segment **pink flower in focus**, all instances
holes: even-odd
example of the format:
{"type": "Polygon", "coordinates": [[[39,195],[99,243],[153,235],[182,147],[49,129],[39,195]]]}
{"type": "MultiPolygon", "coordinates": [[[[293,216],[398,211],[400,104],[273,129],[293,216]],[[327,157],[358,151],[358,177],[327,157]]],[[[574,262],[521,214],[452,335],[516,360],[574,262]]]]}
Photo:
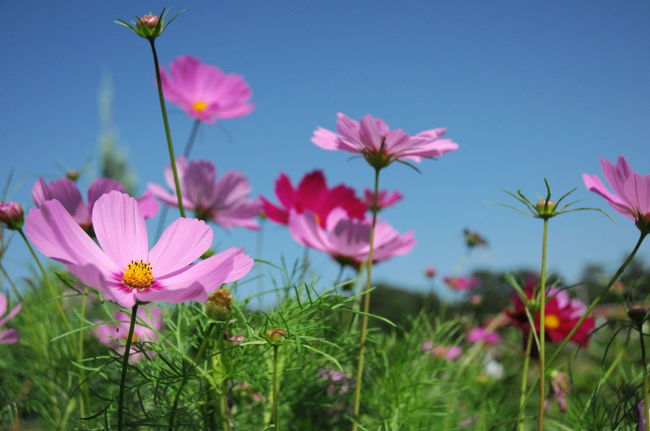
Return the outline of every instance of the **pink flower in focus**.
{"type": "MultiPolygon", "coordinates": [[[[182,156],[176,160],[184,207],[193,211],[200,220],[211,220],[216,224],[226,229],[230,229],[234,227],[244,227],[250,229],[258,229],[257,216],[261,209],[261,200],[248,198],[252,188],[242,173],[235,171],[228,171],[223,174],[220,179],[216,180],[216,166],[208,161],[198,160],[189,162],[182,156]]],[[[166,204],[177,207],[178,204],[172,170],[169,164],[165,170],[165,179],[172,192],[166,191],[162,186],[152,183],[147,187],[158,198],[166,204]]]]}
{"type": "Polygon", "coordinates": [[[326,150],[342,150],[363,155],[372,167],[380,169],[395,161],[406,161],[419,162],[422,157],[429,158],[437,157],[457,149],[459,145],[448,139],[441,139],[445,132],[446,128],[441,128],[426,130],[411,137],[401,129],[390,130],[387,124],[381,119],[366,115],[358,122],[338,112],[337,128],[338,134],[321,127],[317,128],[312,138],[314,144],[326,150]]]}
{"type": "MultiPolygon", "coordinates": [[[[160,309],[156,307],[149,311],[142,308],[138,309],[136,323],[134,330],[132,342],[129,355],[129,362],[135,363],[144,357],[142,345],[136,345],[156,341],[158,337],[157,333],[159,332],[162,326],[162,313],[160,309]]],[[[100,325],[94,328],[93,333],[101,343],[110,347],[121,355],[124,354],[125,346],[130,327],[130,315],[120,311],[115,314],[114,319],[117,323],[108,323],[100,325]]]]}
{"type": "MultiPolygon", "coordinates": [[[[20,304],[14,307],[6,316],[2,317],[5,313],[7,309],[8,302],[6,297],[0,292],[0,328],[17,314],[21,309],[22,305],[20,304]]],[[[17,342],[20,337],[18,331],[14,329],[7,329],[3,330],[0,330],[0,344],[12,344],[17,342]]]]}
{"type": "MultiPolygon", "coordinates": [[[[391,193],[385,190],[380,190],[377,197],[377,210],[381,210],[393,205],[403,199],[403,196],[399,190],[396,190],[391,193]]],[[[374,198],[374,194],[372,190],[366,188],[364,191],[365,205],[369,208],[373,208],[374,198]]]]}
{"type": "MultiPolygon", "coordinates": [[[[367,219],[361,220],[350,218],[342,208],[335,208],[328,217],[324,228],[319,224],[315,215],[309,211],[301,214],[291,211],[289,219],[289,229],[294,239],[300,244],[328,254],[341,264],[350,265],[357,268],[368,259],[371,222],[367,219]]],[[[373,262],[378,262],[392,257],[409,253],[415,245],[415,239],[410,231],[401,235],[386,222],[378,220],[375,227],[375,238],[373,254],[373,262]]]]}
{"type": "Polygon", "coordinates": [[[468,331],[467,338],[469,342],[474,343],[481,341],[485,344],[490,345],[498,344],[501,340],[499,334],[495,332],[488,332],[486,328],[479,327],[477,328],[473,328],[468,331]]]}
{"type": "Polygon", "coordinates": [[[242,249],[231,248],[195,263],[212,244],[213,236],[212,229],[202,221],[186,218],[179,218],[166,229],[153,248],[149,250],[146,224],[135,199],[115,190],[97,199],[93,208],[92,221],[98,244],[93,241],[76,223],[58,200],[44,201],[40,209],[32,208],[26,220],[25,231],[32,243],[45,255],[66,264],[68,269],[86,285],[100,289],[110,299],[127,308],[131,307],[137,302],[164,301],[168,302],[205,301],[209,293],[223,284],[240,279],[250,271],[253,261],[242,249]]]}
{"type": "Polygon", "coordinates": [[[450,361],[455,359],[462,354],[462,349],[458,346],[452,346],[434,345],[431,341],[427,341],[422,346],[421,351],[429,353],[432,357],[444,358],[450,361]]]}
{"type": "MultiPolygon", "coordinates": [[[[32,187],[32,198],[35,205],[40,208],[44,202],[53,199],[58,200],[61,204],[79,225],[86,230],[90,229],[92,225],[91,214],[95,203],[99,197],[111,191],[124,192],[124,187],[118,182],[109,178],[98,178],[88,187],[86,204],[76,183],[68,178],[64,177],[47,183],[42,177],[38,179],[32,187]]],[[[137,199],[140,211],[146,219],[155,217],[158,211],[158,204],[149,191],[137,199]]]]}
{"type": "Polygon", "coordinates": [[[187,55],[183,55],[171,62],[169,75],[161,66],[160,75],[163,93],[166,99],[182,108],[190,117],[209,123],[213,123],[218,119],[233,119],[247,115],[254,110],[255,105],[248,102],[252,96],[251,89],[242,76],[235,74],[226,74],[218,67],[203,63],[197,58],[187,55]]]}
{"type": "Polygon", "coordinates": [[[451,288],[455,290],[468,290],[476,286],[479,282],[478,278],[472,277],[459,277],[447,276],[443,278],[444,283],[451,288]]]}
{"type": "Polygon", "coordinates": [[[294,188],[288,176],[282,172],[276,180],[275,185],[275,193],[282,207],[276,206],[263,197],[262,198],[264,212],[269,219],[277,223],[287,225],[289,220],[289,212],[293,210],[300,214],[305,211],[310,211],[316,215],[320,223],[324,227],[327,217],[332,210],[337,207],[342,207],[351,218],[363,219],[367,208],[365,204],[357,198],[354,189],[341,184],[328,189],[325,177],[322,171],[316,170],[304,175],[297,188],[294,188]]]}
{"type": "Polygon", "coordinates": [[[587,189],[598,194],[604,198],[611,207],[624,216],[636,222],[637,226],[643,231],[650,231],[650,175],[642,176],[631,169],[626,159],[620,156],[615,166],[607,160],[601,158],[600,161],[604,176],[614,191],[612,194],[596,175],[583,174],[582,178],[587,189]]]}

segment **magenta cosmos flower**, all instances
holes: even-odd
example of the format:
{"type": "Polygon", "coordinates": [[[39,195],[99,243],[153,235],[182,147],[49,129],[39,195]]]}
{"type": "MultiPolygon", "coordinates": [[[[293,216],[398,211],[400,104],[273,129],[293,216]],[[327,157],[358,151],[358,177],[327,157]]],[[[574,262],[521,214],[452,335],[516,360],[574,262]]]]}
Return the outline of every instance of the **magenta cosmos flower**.
{"type": "Polygon", "coordinates": [[[218,119],[232,119],[247,115],[254,110],[255,105],[248,101],[252,96],[251,88],[241,76],[236,74],[226,74],[218,67],[202,63],[199,59],[188,55],[183,55],[171,62],[169,75],[162,67],[160,70],[162,90],[166,99],[182,108],[190,117],[209,123],[213,123],[218,119]]]}
{"type": "MultiPolygon", "coordinates": [[[[294,239],[301,244],[328,254],[341,264],[350,265],[357,268],[368,259],[371,223],[369,219],[361,220],[350,218],[342,208],[335,208],[328,217],[324,228],[319,224],[316,215],[310,212],[305,212],[301,214],[292,211],[289,220],[289,229],[294,239]]],[[[373,263],[397,256],[409,253],[415,245],[415,239],[410,231],[401,235],[393,228],[388,223],[378,220],[375,227],[375,239],[373,251],[373,263]]]]}
{"type": "Polygon", "coordinates": [[[487,328],[479,327],[470,329],[467,334],[467,338],[469,342],[474,343],[481,341],[485,344],[490,345],[498,344],[501,340],[501,338],[497,332],[489,331],[488,332],[487,328]]]}
{"type": "MultiPolygon", "coordinates": [[[[403,196],[399,190],[396,190],[390,193],[386,190],[380,190],[377,196],[377,210],[381,210],[391,206],[402,200],[403,196]]],[[[372,208],[374,203],[374,194],[372,190],[366,188],[364,191],[364,196],[365,204],[369,207],[367,208],[372,208]]]]}
{"type": "Polygon", "coordinates": [[[304,175],[297,188],[294,188],[288,176],[282,172],[276,180],[275,185],[275,193],[281,206],[276,206],[263,197],[261,198],[265,215],[274,222],[287,225],[289,221],[289,214],[292,209],[299,214],[307,210],[315,214],[320,224],[324,227],[329,213],[335,208],[339,207],[345,210],[349,217],[363,220],[367,207],[361,200],[357,198],[354,189],[341,184],[328,189],[325,177],[322,171],[316,170],[304,175]]]}
{"type": "MultiPolygon", "coordinates": [[[[143,308],[139,308],[137,312],[137,321],[134,328],[133,337],[134,344],[131,345],[129,359],[130,363],[135,363],[144,357],[143,351],[144,347],[142,344],[156,341],[158,338],[158,333],[162,326],[162,313],[159,308],[155,307],[150,310],[143,308]]],[[[130,315],[120,311],[116,313],[114,317],[115,323],[106,323],[95,327],[93,333],[101,343],[123,355],[130,327],[130,315]]]]}
{"type": "MultiPolygon", "coordinates": [[[[91,216],[94,204],[100,196],[111,191],[125,192],[123,186],[118,182],[109,178],[97,178],[89,187],[87,193],[87,202],[84,202],[83,198],[77,184],[69,179],[64,177],[47,183],[43,178],[39,178],[32,187],[32,198],[36,206],[40,208],[45,201],[54,199],[59,201],[66,210],[81,227],[87,230],[92,226],[91,216]]],[[[137,199],[140,210],[142,214],[145,218],[152,218],[158,213],[158,204],[149,191],[137,199]]]]}
{"type": "Polygon", "coordinates": [[[637,226],[643,231],[650,231],[650,175],[642,176],[631,169],[626,159],[620,156],[615,166],[607,160],[601,158],[600,161],[604,176],[614,191],[614,194],[603,184],[597,175],[582,174],[583,180],[586,187],[604,198],[611,207],[624,216],[636,222],[637,226]]]}
{"type": "Polygon", "coordinates": [[[462,354],[462,349],[458,346],[454,346],[434,345],[432,341],[427,341],[422,346],[421,351],[429,353],[432,357],[444,358],[450,361],[455,359],[462,354]]]}
{"type": "MultiPolygon", "coordinates": [[[[182,155],[176,160],[184,207],[193,211],[196,217],[202,220],[210,220],[224,228],[243,227],[251,229],[259,229],[257,217],[261,210],[262,202],[258,199],[248,199],[251,187],[242,173],[235,171],[225,172],[220,179],[216,181],[216,168],[211,162],[200,160],[188,162],[182,155]]],[[[165,173],[165,180],[173,192],[169,192],[157,184],[149,183],[149,190],[167,205],[178,206],[172,169],[168,164],[165,173]]]]}
{"type": "MultiPolygon", "coordinates": [[[[20,310],[22,306],[21,304],[14,307],[6,316],[2,317],[5,313],[7,309],[8,302],[6,297],[0,292],[0,328],[17,314],[20,310]]],[[[11,344],[16,343],[19,339],[19,334],[17,330],[13,329],[6,329],[4,330],[0,330],[0,344],[11,344]]]]}
{"type": "Polygon", "coordinates": [[[422,157],[429,158],[437,157],[454,150],[458,149],[459,145],[448,139],[441,139],[445,132],[445,128],[432,129],[423,131],[411,137],[401,129],[390,130],[387,124],[381,119],[366,115],[358,122],[338,112],[337,128],[338,134],[322,127],[317,128],[312,138],[314,144],[326,150],[342,150],[363,155],[372,166],[378,169],[385,167],[394,161],[404,161],[419,162],[422,157]]]}
{"type": "Polygon", "coordinates": [[[231,248],[199,262],[195,262],[211,246],[213,238],[212,229],[199,219],[179,218],[166,229],[154,247],[150,250],[145,222],[136,201],[125,194],[114,191],[99,197],[93,208],[92,221],[99,246],[84,232],[57,200],[50,200],[43,203],[40,209],[32,209],[26,219],[25,230],[32,243],[44,254],[67,265],[68,269],[86,285],[100,289],[110,299],[125,307],[131,307],[137,302],[165,301],[169,302],[204,301],[209,293],[224,283],[240,279],[250,271],[253,261],[242,249],[231,248]]]}
{"type": "Polygon", "coordinates": [[[468,290],[476,286],[479,282],[478,278],[472,277],[460,277],[446,276],[442,279],[446,285],[455,290],[468,290]]]}

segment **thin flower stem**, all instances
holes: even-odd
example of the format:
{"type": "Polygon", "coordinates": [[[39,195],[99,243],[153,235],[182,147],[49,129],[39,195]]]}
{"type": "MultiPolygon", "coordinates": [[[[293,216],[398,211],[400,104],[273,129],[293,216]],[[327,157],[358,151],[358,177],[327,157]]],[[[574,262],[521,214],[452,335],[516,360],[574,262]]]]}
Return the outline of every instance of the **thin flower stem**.
{"type": "MultiPolygon", "coordinates": [[[[78,341],[77,362],[81,365],[84,355],[84,333],[83,328],[85,325],[84,320],[85,320],[87,305],[87,288],[84,287],[80,314],[81,314],[79,337],[78,341]]],[[[79,368],[79,386],[81,394],[80,417],[85,417],[85,406],[90,406],[88,389],[85,383],[85,372],[83,368],[79,368]]]]}
{"type": "Polygon", "coordinates": [[[193,147],[197,134],[198,131],[202,122],[198,119],[196,119],[193,123],[193,125],[191,131],[190,136],[186,144],[183,154],[186,158],[189,158],[190,153],[193,147]]]}
{"type": "Polygon", "coordinates": [[[650,413],[648,409],[649,405],[649,397],[648,390],[649,392],[648,365],[644,337],[642,329],[642,325],[639,325],[638,328],[641,349],[643,372],[643,389],[644,393],[643,398],[643,415],[645,419],[645,427],[646,431],[650,431],[650,413]]]}
{"type": "Polygon", "coordinates": [[[168,149],[170,159],[170,163],[172,168],[174,181],[178,204],[180,216],[185,218],[185,213],[183,204],[180,184],[176,164],[172,139],[168,119],[165,102],[163,95],[158,57],[155,46],[155,38],[149,38],[150,46],[152,51],[154,62],[158,93],[164,126],[168,149]]]}
{"type": "Polygon", "coordinates": [[[374,192],[372,210],[372,222],[370,231],[369,246],[369,250],[367,262],[367,278],[366,289],[363,300],[363,314],[361,318],[361,332],[359,342],[359,352],[356,377],[355,386],[355,392],[352,430],[357,431],[359,426],[360,416],[361,394],[363,376],[365,353],[365,347],[367,338],[368,316],[370,308],[370,292],[372,281],[372,272],[375,234],[375,230],[377,215],[380,169],[375,167],[374,186],[374,192]]]}
{"type": "Polygon", "coordinates": [[[530,360],[530,354],[532,346],[533,335],[531,330],[528,334],[525,351],[525,353],[520,390],[519,410],[517,422],[519,431],[523,431],[525,428],[524,420],[524,416],[527,394],[527,390],[528,372],[530,360]]]}
{"type": "Polygon", "coordinates": [[[123,359],[118,401],[118,417],[117,421],[118,427],[118,431],[123,431],[123,420],[124,422],[123,413],[124,397],[127,371],[131,345],[137,316],[138,303],[136,302],[132,309],[130,325],[125,347],[125,350],[123,359]]]}
{"type": "Polygon", "coordinates": [[[22,296],[18,290],[17,287],[8,273],[0,261],[0,271],[6,279],[10,285],[19,302],[22,302],[22,296]]]}
{"type": "Polygon", "coordinates": [[[616,282],[633,259],[640,247],[647,234],[647,233],[642,232],[633,250],[613,276],[597,298],[591,303],[585,312],[569,333],[560,344],[546,364],[546,368],[550,367],[568,342],[597,305],[608,292],[612,285],[616,282]]]}
{"type": "Polygon", "coordinates": [[[279,392],[278,365],[278,353],[279,345],[273,345],[273,371],[272,382],[273,404],[273,415],[274,431],[279,431],[279,413],[278,409],[279,405],[278,394],[279,396],[279,392]]]}
{"type": "Polygon", "coordinates": [[[27,246],[30,253],[35,261],[41,272],[45,283],[53,299],[57,311],[61,317],[63,323],[67,331],[73,330],[68,319],[62,308],[57,294],[41,262],[32,246],[24,233],[23,228],[17,230],[27,246]]]}
{"type": "Polygon", "coordinates": [[[543,221],[542,259],[541,263],[540,280],[539,305],[540,306],[539,319],[540,330],[539,333],[540,342],[539,361],[540,378],[539,387],[539,398],[538,431],[543,431],[544,427],[544,411],[545,389],[545,316],[546,294],[546,271],[547,251],[548,229],[549,218],[544,218],[543,221]]]}

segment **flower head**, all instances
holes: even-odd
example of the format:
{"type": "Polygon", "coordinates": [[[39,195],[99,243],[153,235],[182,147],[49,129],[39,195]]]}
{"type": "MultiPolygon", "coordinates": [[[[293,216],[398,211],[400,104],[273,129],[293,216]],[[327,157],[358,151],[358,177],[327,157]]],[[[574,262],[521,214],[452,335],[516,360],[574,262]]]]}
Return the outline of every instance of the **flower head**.
{"type": "Polygon", "coordinates": [[[437,272],[436,268],[432,266],[430,266],[425,269],[425,276],[428,278],[434,278],[437,272]]]}
{"type": "MultiPolygon", "coordinates": [[[[15,306],[5,317],[5,313],[7,309],[8,302],[6,297],[0,292],[0,328],[17,314],[20,310],[22,306],[21,304],[15,306]]],[[[17,330],[13,329],[0,330],[0,344],[11,344],[15,343],[20,339],[19,334],[17,330]]]]}
{"type": "Polygon", "coordinates": [[[312,138],[314,144],[326,150],[342,150],[363,155],[371,166],[380,169],[387,166],[394,161],[410,162],[419,162],[422,157],[429,158],[437,157],[457,149],[459,145],[448,139],[441,139],[445,132],[445,128],[432,129],[423,131],[411,137],[401,129],[390,130],[387,124],[381,119],[366,115],[358,122],[338,112],[337,128],[338,134],[322,127],[317,128],[312,138]]]}
{"type": "Polygon", "coordinates": [[[463,229],[463,233],[466,245],[468,248],[473,249],[473,248],[487,246],[488,244],[487,240],[478,232],[467,229],[463,229]]]}
{"type": "MultiPolygon", "coordinates": [[[[106,323],[95,327],[93,333],[101,343],[106,345],[115,350],[121,355],[124,353],[126,342],[130,327],[130,321],[131,317],[127,314],[120,311],[115,314],[114,319],[117,323],[106,323]]],[[[137,314],[137,318],[132,341],[142,343],[153,342],[157,340],[159,332],[162,326],[162,313],[160,309],[156,307],[150,310],[139,308],[137,314]]],[[[132,364],[143,358],[143,347],[132,344],[130,349],[129,360],[132,364]]]]}
{"type": "MultiPolygon", "coordinates": [[[[568,292],[556,287],[547,290],[547,302],[545,306],[545,316],[544,320],[546,337],[552,342],[561,342],[570,332],[586,311],[586,305],[578,299],[571,299],[568,292]]],[[[530,324],[526,314],[525,305],[519,295],[513,294],[512,299],[513,309],[506,312],[513,324],[519,327],[525,332],[530,331],[530,324]]],[[[590,333],[595,327],[593,319],[587,317],[572,337],[571,341],[584,347],[588,345],[590,333]]],[[[529,300],[533,299],[533,292],[538,280],[530,276],[523,290],[529,300]]],[[[538,310],[535,315],[535,326],[539,332],[540,314],[538,310]]]]}
{"type": "Polygon", "coordinates": [[[487,345],[492,345],[500,343],[501,339],[498,333],[494,332],[482,327],[473,328],[467,333],[467,337],[468,341],[472,343],[476,343],[480,341],[487,345]]]}
{"type": "MultiPolygon", "coordinates": [[[[371,221],[367,219],[361,220],[350,218],[342,208],[336,208],[329,214],[324,228],[319,224],[316,215],[310,212],[305,212],[301,214],[291,211],[289,222],[289,229],[294,239],[301,244],[328,254],[341,264],[348,265],[359,268],[362,263],[367,261],[370,245],[370,237],[371,221]]],[[[400,234],[386,222],[376,220],[373,255],[373,263],[397,256],[409,253],[415,245],[415,239],[410,231],[404,234],[400,234]]]]}
{"type": "Polygon", "coordinates": [[[429,353],[432,357],[443,358],[449,360],[454,360],[462,354],[462,349],[458,346],[454,346],[434,345],[432,341],[427,341],[422,346],[421,351],[429,353]]]}
{"type": "MultiPolygon", "coordinates": [[[[380,190],[377,195],[377,211],[384,209],[395,204],[403,199],[403,196],[399,190],[396,190],[390,193],[386,190],[380,190]]],[[[365,188],[364,193],[365,203],[367,207],[372,209],[374,205],[374,194],[372,190],[365,188]]]]}
{"type": "Polygon", "coordinates": [[[15,202],[4,202],[0,201],[0,223],[4,224],[7,228],[13,230],[17,230],[21,229],[24,223],[24,211],[22,207],[19,203],[15,202]]]}
{"type": "Polygon", "coordinates": [[[620,156],[615,165],[601,157],[600,161],[603,173],[609,184],[614,191],[614,194],[603,184],[597,175],[583,174],[582,178],[587,189],[598,194],[604,198],[611,207],[624,216],[634,221],[641,231],[650,233],[650,175],[642,176],[631,169],[626,159],[620,156]]]}
{"type": "Polygon", "coordinates": [[[277,206],[262,197],[264,213],[269,219],[278,223],[287,225],[289,221],[289,214],[292,209],[299,214],[309,210],[316,215],[321,225],[324,226],[330,212],[337,207],[343,208],[350,218],[363,219],[367,208],[362,201],[357,198],[355,190],[342,184],[329,188],[322,170],[316,170],[305,175],[295,189],[288,176],[282,172],[276,180],[275,185],[275,193],[281,206],[277,206]]]}
{"type": "MultiPolygon", "coordinates": [[[[79,225],[89,232],[92,226],[92,221],[91,217],[94,205],[98,198],[107,193],[113,191],[124,192],[124,187],[118,182],[109,178],[99,178],[92,182],[87,191],[87,201],[85,203],[76,182],[64,177],[47,183],[43,178],[39,178],[32,187],[32,200],[39,209],[44,202],[53,199],[58,200],[61,204],[79,225]]],[[[137,201],[141,213],[146,219],[155,217],[158,211],[158,204],[149,191],[145,193],[137,201]]]]}
{"type": "Polygon", "coordinates": [[[474,287],[479,284],[479,279],[475,277],[463,277],[445,276],[443,279],[444,283],[452,289],[457,290],[468,290],[474,287]]]}
{"type": "Polygon", "coordinates": [[[183,55],[171,62],[169,74],[161,67],[160,74],[163,93],[166,99],[182,108],[190,117],[209,123],[213,123],[218,119],[231,119],[244,116],[252,112],[256,105],[248,102],[253,93],[244,78],[236,74],[226,74],[218,67],[203,63],[197,58],[187,55],[183,55]]]}
{"type": "MultiPolygon", "coordinates": [[[[260,199],[248,199],[251,188],[246,178],[242,173],[235,171],[228,171],[223,174],[220,179],[216,180],[216,166],[208,161],[198,160],[189,162],[182,156],[176,159],[178,175],[181,186],[184,209],[191,209],[200,220],[209,220],[226,229],[230,229],[234,227],[243,227],[251,229],[259,228],[257,217],[262,205],[260,199]]],[[[154,195],[168,205],[177,206],[178,202],[175,192],[175,185],[171,166],[167,165],[165,172],[165,179],[173,193],[166,191],[162,186],[150,183],[148,188],[154,195]]]]}
{"type": "Polygon", "coordinates": [[[194,263],[211,245],[213,238],[212,229],[203,222],[195,219],[179,218],[167,228],[153,248],[149,250],[146,224],[135,199],[115,190],[97,199],[93,208],[92,221],[98,244],[89,237],[57,200],[44,201],[40,209],[33,208],[27,217],[25,229],[30,241],[44,254],[67,265],[68,269],[86,285],[100,289],[110,299],[127,308],[131,307],[137,302],[165,301],[170,302],[204,301],[210,293],[224,283],[239,280],[252,269],[253,260],[243,253],[243,249],[231,248],[199,262],[194,263]]]}
{"type": "Polygon", "coordinates": [[[227,320],[232,313],[232,298],[229,290],[224,288],[217,289],[209,296],[204,305],[205,311],[208,316],[209,317],[214,320],[221,321],[227,320]]]}
{"type": "Polygon", "coordinates": [[[149,13],[140,17],[136,17],[136,21],[128,22],[121,19],[114,20],[116,24],[121,25],[128,28],[141,37],[148,39],[152,41],[163,33],[167,27],[180,13],[169,19],[167,19],[167,15],[168,9],[163,9],[159,16],[152,13],[149,13]]]}

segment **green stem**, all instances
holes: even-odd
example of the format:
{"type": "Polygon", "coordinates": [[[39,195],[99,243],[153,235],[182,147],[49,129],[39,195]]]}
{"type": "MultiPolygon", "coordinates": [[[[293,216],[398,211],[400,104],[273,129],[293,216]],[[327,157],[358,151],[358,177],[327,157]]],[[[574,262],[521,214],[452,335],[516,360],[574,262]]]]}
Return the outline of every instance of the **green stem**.
{"type": "Polygon", "coordinates": [[[586,311],[568,334],[563,340],[549,360],[546,365],[547,369],[551,366],[564,347],[570,340],[596,306],[608,292],[611,287],[620,277],[626,268],[631,262],[639,249],[643,241],[647,234],[642,232],[633,250],[613,276],[597,298],[590,304],[586,311]]]}
{"type": "Polygon", "coordinates": [[[48,276],[35,251],[24,233],[22,228],[18,230],[18,231],[28,248],[30,253],[35,261],[41,272],[45,283],[52,296],[55,306],[67,331],[73,330],[68,319],[62,308],[59,300],[58,295],[50,281],[48,276]]]}
{"type": "Polygon", "coordinates": [[[539,316],[539,323],[540,327],[539,336],[540,340],[539,365],[540,374],[539,395],[538,426],[538,431],[543,431],[544,423],[545,380],[545,316],[546,294],[546,271],[547,251],[548,225],[549,219],[544,217],[543,224],[542,259],[541,263],[540,280],[539,305],[540,307],[539,316]]]}
{"type": "Polygon", "coordinates": [[[355,386],[355,392],[352,430],[357,431],[360,423],[360,416],[361,394],[363,376],[365,353],[365,347],[367,338],[368,316],[370,308],[370,292],[372,281],[372,275],[375,229],[377,217],[377,213],[380,169],[375,167],[374,186],[374,192],[372,210],[372,221],[369,242],[369,250],[367,264],[367,278],[366,289],[363,300],[363,314],[361,318],[361,332],[359,342],[360,349],[358,359],[355,386]]]}
{"type": "Polygon", "coordinates": [[[190,136],[186,144],[183,154],[186,158],[189,158],[189,155],[191,151],[197,135],[197,133],[201,124],[201,120],[197,119],[196,119],[193,124],[191,131],[190,136]]]}
{"type": "MultiPolygon", "coordinates": [[[[83,329],[87,306],[87,288],[84,286],[80,315],[81,313],[80,329],[79,333],[77,357],[77,362],[81,365],[84,355],[84,333],[83,329]]],[[[81,394],[80,402],[80,416],[85,418],[85,406],[89,406],[89,395],[87,386],[85,384],[85,372],[83,368],[79,368],[79,386],[81,394]]]]}
{"type": "Polygon", "coordinates": [[[123,419],[124,393],[125,393],[126,377],[131,346],[137,315],[138,303],[136,302],[132,309],[130,325],[125,347],[125,350],[123,359],[118,401],[118,417],[117,421],[118,425],[118,431],[122,431],[124,418],[123,419]]]}
{"type": "Polygon", "coordinates": [[[524,416],[526,401],[528,374],[529,365],[530,361],[530,354],[532,346],[533,335],[531,330],[528,334],[525,351],[524,363],[522,373],[522,378],[520,387],[520,391],[519,410],[517,422],[519,431],[523,431],[525,429],[525,425],[523,420],[524,416]]]}
{"type": "Polygon", "coordinates": [[[279,431],[279,400],[278,398],[279,392],[278,365],[278,353],[279,345],[273,345],[273,371],[272,382],[273,404],[273,415],[274,431],[279,431]]]}
{"type": "Polygon", "coordinates": [[[646,431],[650,431],[650,413],[648,409],[649,405],[649,397],[648,390],[649,392],[648,371],[648,365],[643,332],[642,325],[638,325],[638,329],[640,341],[641,351],[642,356],[643,376],[643,389],[644,393],[643,398],[643,413],[645,420],[645,426],[646,431]]]}
{"type": "Polygon", "coordinates": [[[10,285],[19,302],[22,302],[22,296],[18,290],[17,287],[8,273],[0,261],[0,271],[6,279],[10,285]]]}
{"type": "Polygon", "coordinates": [[[155,69],[158,93],[164,126],[168,149],[171,167],[172,167],[174,181],[178,204],[180,216],[185,218],[185,213],[183,204],[180,184],[176,164],[171,134],[168,119],[165,102],[163,95],[158,58],[155,46],[155,38],[150,38],[149,41],[153,56],[155,69]]]}

